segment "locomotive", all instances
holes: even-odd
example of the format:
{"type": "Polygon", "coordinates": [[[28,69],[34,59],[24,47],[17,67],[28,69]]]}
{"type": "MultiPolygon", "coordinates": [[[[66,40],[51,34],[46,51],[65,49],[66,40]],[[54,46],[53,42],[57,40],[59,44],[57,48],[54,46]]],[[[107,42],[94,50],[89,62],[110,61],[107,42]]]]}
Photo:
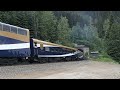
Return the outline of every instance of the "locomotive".
{"type": "Polygon", "coordinates": [[[0,58],[16,58],[20,60],[24,59],[29,61],[31,64],[35,59],[48,58],[63,58],[67,59],[65,58],[74,59],[81,59],[83,56],[83,52],[79,51],[78,49],[65,46],[53,43],[40,40],[33,38],[30,37],[30,33],[29,29],[24,28],[8,24],[0,22],[0,58]]]}

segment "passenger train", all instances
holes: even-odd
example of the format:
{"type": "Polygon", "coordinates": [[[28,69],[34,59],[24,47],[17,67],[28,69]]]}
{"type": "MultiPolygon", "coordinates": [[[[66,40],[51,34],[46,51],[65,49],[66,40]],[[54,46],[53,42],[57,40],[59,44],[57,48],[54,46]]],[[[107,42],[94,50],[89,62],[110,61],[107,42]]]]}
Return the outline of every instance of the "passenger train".
{"type": "Polygon", "coordinates": [[[44,58],[67,58],[78,59],[83,57],[83,53],[77,49],[61,45],[53,43],[40,40],[33,38],[30,37],[30,34],[29,29],[23,28],[16,26],[8,24],[7,24],[0,22],[0,58],[18,58],[19,60],[24,59],[29,60],[27,61],[32,62],[35,60],[33,59],[44,58]]]}

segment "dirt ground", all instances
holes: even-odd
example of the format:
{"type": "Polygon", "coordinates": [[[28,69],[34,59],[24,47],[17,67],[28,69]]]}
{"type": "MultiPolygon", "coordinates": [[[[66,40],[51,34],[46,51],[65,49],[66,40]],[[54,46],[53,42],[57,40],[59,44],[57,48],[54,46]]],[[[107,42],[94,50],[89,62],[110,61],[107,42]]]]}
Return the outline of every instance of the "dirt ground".
{"type": "Polygon", "coordinates": [[[6,66],[0,66],[0,79],[120,79],[120,65],[118,64],[104,62],[100,62],[88,60],[84,60],[86,61],[78,61],[64,62],[52,63],[36,64],[22,65],[6,66]]]}

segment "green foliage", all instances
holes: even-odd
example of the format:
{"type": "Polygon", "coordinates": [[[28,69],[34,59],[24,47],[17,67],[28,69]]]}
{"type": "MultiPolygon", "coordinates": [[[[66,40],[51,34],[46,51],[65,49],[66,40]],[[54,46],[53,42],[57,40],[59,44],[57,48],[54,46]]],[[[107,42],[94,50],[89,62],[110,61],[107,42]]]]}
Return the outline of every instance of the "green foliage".
{"type": "Polygon", "coordinates": [[[78,22],[75,27],[74,25],[72,28],[72,31],[69,33],[71,34],[70,37],[72,42],[76,43],[77,40],[82,40],[84,36],[83,37],[82,30],[83,30],[80,26],[78,22]]]}
{"type": "Polygon", "coordinates": [[[120,63],[120,36],[119,38],[120,32],[120,24],[118,24],[114,23],[113,25],[112,23],[111,29],[110,29],[108,33],[107,31],[107,35],[110,35],[106,38],[107,50],[108,56],[109,54],[112,58],[120,63]]]}
{"type": "Polygon", "coordinates": [[[117,62],[109,56],[106,52],[102,51],[102,52],[98,54],[100,54],[98,58],[95,59],[91,58],[93,60],[103,62],[108,62],[117,63],[118,65],[118,62],[117,62]]]}
{"type": "Polygon", "coordinates": [[[38,25],[39,31],[38,29],[39,34],[39,38],[43,40],[49,40],[51,42],[55,42],[57,39],[57,33],[56,26],[57,20],[54,15],[52,11],[45,11],[41,12],[41,15],[39,17],[39,27],[38,25]]]}
{"type": "Polygon", "coordinates": [[[68,19],[66,17],[62,17],[61,15],[60,21],[59,19],[57,27],[58,33],[58,39],[59,43],[64,44],[62,45],[67,45],[68,46],[70,42],[69,41],[69,36],[70,38],[69,34],[71,30],[69,26],[68,19]]]}
{"type": "MultiPolygon", "coordinates": [[[[55,16],[59,19],[62,17],[60,16],[67,17],[69,25],[70,25],[70,29],[71,28],[76,25],[77,22],[80,22],[80,25],[83,26],[85,26],[83,25],[87,23],[87,20],[82,17],[82,13],[83,13],[85,12],[77,11],[54,11],[55,16]]],[[[84,14],[83,16],[85,16],[84,14]]]]}
{"type": "Polygon", "coordinates": [[[81,28],[79,23],[75,24],[77,25],[72,27],[71,37],[71,41],[80,45],[85,45],[89,47],[90,47],[91,50],[100,50],[101,46],[101,41],[99,37],[98,36],[97,28],[92,25],[93,23],[92,19],[93,18],[89,17],[89,22],[88,20],[89,24],[87,25],[85,24],[83,28],[81,28]]]}
{"type": "Polygon", "coordinates": [[[96,61],[105,62],[107,62],[118,63],[111,58],[101,57],[98,58],[94,60],[96,61]]]}

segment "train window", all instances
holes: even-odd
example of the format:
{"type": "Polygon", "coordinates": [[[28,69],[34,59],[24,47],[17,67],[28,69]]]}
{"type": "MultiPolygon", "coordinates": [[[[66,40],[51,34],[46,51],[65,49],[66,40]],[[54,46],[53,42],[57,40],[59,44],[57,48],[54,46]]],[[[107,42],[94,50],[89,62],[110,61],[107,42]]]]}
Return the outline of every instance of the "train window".
{"type": "Polygon", "coordinates": [[[12,33],[16,33],[17,35],[17,28],[15,27],[11,27],[11,31],[12,33]]]}
{"type": "Polygon", "coordinates": [[[27,31],[23,29],[18,28],[18,34],[25,35],[27,36],[27,31]]]}
{"type": "Polygon", "coordinates": [[[34,48],[37,48],[37,42],[34,42],[34,48]]]}
{"type": "Polygon", "coordinates": [[[45,51],[50,51],[50,48],[49,47],[45,47],[45,51]]]}
{"type": "Polygon", "coordinates": [[[43,51],[45,51],[45,47],[43,47],[43,51]]]}
{"type": "Polygon", "coordinates": [[[6,25],[3,25],[3,31],[7,31],[10,32],[10,26],[6,25]]]}
{"type": "Polygon", "coordinates": [[[55,47],[51,47],[50,50],[52,52],[56,52],[56,51],[55,47]]]}

